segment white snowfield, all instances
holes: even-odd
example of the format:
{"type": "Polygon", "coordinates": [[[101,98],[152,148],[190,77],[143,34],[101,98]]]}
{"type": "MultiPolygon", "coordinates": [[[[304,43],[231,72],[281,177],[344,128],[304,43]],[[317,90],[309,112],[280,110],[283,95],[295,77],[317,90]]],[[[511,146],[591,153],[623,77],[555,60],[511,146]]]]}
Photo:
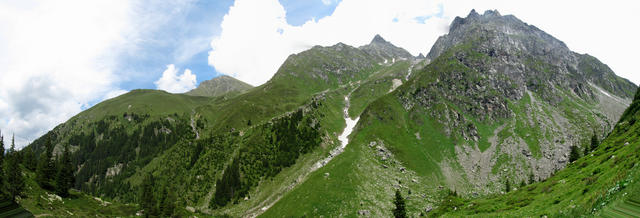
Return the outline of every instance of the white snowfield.
{"type": "Polygon", "coordinates": [[[341,145],[337,147],[330,152],[329,156],[323,159],[318,162],[312,167],[311,171],[314,171],[324,166],[336,156],[343,152],[347,145],[349,141],[348,137],[352,132],[356,125],[360,117],[359,116],[354,119],[351,119],[348,114],[349,106],[350,106],[349,99],[350,94],[345,97],[345,103],[346,105],[344,109],[344,117],[346,122],[346,126],[342,133],[337,137],[341,143],[341,145]]]}

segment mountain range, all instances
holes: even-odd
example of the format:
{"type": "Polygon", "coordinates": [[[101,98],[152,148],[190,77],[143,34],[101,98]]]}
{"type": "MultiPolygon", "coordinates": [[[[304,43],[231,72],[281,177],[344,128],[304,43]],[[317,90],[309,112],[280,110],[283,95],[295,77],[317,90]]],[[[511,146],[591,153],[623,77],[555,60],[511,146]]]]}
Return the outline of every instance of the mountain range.
{"type": "MultiPolygon", "coordinates": [[[[427,55],[414,56],[377,35],[367,45],[355,47],[341,43],[329,47],[318,46],[288,57],[271,79],[262,85],[254,87],[228,76],[222,76],[203,82],[195,89],[183,94],[172,94],[157,90],[135,90],[93,106],[56,127],[24,149],[44,153],[48,139],[54,146],[54,157],[62,152],[64,145],[69,145],[73,154],[75,187],[84,196],[94,196],[123,205],[140,202],[139,191],[146,175],[152,175],[158,187],[166,187],[178,193],[178,206],[185,215],[249,217],[322,216],[391,216],[395,191],[404,195],[408,216],[559,216],[639,214],[637,162],[640,144],[637,120],[640,101],[635,84],[619,76],[595,57],[571,51],[563,42],[512,15],[502,15],[494,9],[480,14],[473,10],[465,18],[455,17],[447,34],[439,37],[427,55]],[[573,161],[569,153],[577,148],[584,157],[573,161]],[[592,147],[593,138],[600,145],[592,147]]],[[[44,192],[33,192],[21,205],[34,214],[47,211],[34,203],[44,192]]],[[[60,206],[48,212],[60,215],[71,207],[60,206]]],[[[132,209],[122,205],[125,217],[132,209]]]]}

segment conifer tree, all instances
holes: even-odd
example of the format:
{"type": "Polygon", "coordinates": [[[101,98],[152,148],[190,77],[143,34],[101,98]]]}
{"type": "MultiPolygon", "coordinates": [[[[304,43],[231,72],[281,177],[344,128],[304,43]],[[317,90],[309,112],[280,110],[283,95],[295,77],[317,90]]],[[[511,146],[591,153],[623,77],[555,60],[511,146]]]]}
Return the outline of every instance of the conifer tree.
{"type": "Polygon", "coordinates": [[[161,202],[160,207],[161,216],[164,217],[169,217],[173,216],[176,207],[176,203],[177,197],[174,191],[170,188],[165,188],[163,195],[164,195],[161,202]]]}
{"type": "Polygon", "coordinates": [[[140,200],[140,205],[144,212],[145,217],[154,217],[158,215],[157,208],[157,202],[153,191],[154,183],[154,179],[153,177],[149,172],[143,179],[141,186],[142,186],[140,200]]]}
{"type": "Polygon", "coordinates": [[[590,151],[592,151],[596,149],[598,147],[599,141],[596,134],[595,135],[595,131],[591,139],[591,141],[590,151]]]}
{"type": "Polygon", "coordinates": [[[505,186],[505,193],[507,193],[511,191],[511,185],[509,180],[507,178],[505,186]]]}
{"type": "Polygon", "coordinates": [[[22,149],[24,154],[22,159],[22,163],[25,168],[31,171],[35,170],[36,164],[36,160],[35,155],[33,151],[32,147],[26,147],[22,149]]]}
{"type": "Polygon", "coordinates": [[[73,168],[70,155],[69,146],[65,144],[63,154],[59,162],[59,168],[55,180],[56,184],[55,188],[56,194],[62,197],[69,197],[69,190],[73,185],[75,181],[73,173],[73,168]]]}
{"type": "Polygon", "coordinates": [[[5,189],[5,182],[6,176],[4,170],[4,160],[5,154],[3,137],[1,131],[0,134],[0,197],[2,197],[5,189]]]}
{"type": "Polygon", "coordinates": [[[580,154],[578,150],[578,147],[576,146],[571,146],[570,149],[571,149],[569,158],[569,162],[573,162],[579,159],[580,158],[580,154]]]}
{"type": "Polygon", "coordinates": [[[395,201],[394,199],[395,208],[393,211],[394,217],[399,218],[405,218],[407,217],[406,212],[405,203],[404,199],[401,194],[399,190],[396,190],[395,195],[395,201]]]}
{"type": "Polygon", "coordinates": [[[529,175],[529,179],[528,183],[529,182],[528,184],[533,184],[535,181],[535,175],[532,173],[530,173],[529,175]]]}
{"type": "Polygon", "coordinates": [[[7,179],[7,185],[8,183],[7,189],[10,196],[14,199],[21,194],[24,188],[25,184],[24,179],[22,175],[22,170],[20,166],[20,159],[18,153],[15,149],[15,141],[13,136],[10,149],[8,153],[7,168],[7,173],[6,171],[7,179]]]}
{"type": "Polygon", "coordinates": [[[239,167],[239,163],[235,158],[231,164],[227,167],[223,173],[222,178],[216,182],[216,191],[214,197],[215,202],[218,206],[222,206],[226,205],[229,201],[233,200],[238,194],[239,189],[240,191],[241,185],[239,167]]]}
{"type": "Polygon", "coordinates": [[[53,186],[52,179],[56,172],[54,163],[52,159],[52,155],[53,147],[51,144],[51,140],[50,135],[47,135],[47,138],[45,142],[45,146],[44,150],[41,154],[38,163],[36,171],[36,182],[43,188],[49,190],[53,190],[53,186]]]}

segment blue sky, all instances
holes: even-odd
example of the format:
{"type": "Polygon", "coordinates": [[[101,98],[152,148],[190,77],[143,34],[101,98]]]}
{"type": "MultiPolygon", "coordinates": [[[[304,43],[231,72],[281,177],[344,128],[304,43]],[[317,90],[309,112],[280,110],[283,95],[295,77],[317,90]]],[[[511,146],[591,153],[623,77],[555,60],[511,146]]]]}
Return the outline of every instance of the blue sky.
{"type": "MultiPolygon", "coordinates": [[[[212,38],[220,34],[220,23],[232,4],[234,0],[227,0],[205,1],[201,0],[193,3],[181,11],[173,14],[170,19],[155,31],[145,34],[146,41],[139,44],[140,48],[136,53],[122,55],[119,59],[119,71],[128,74],[119,86],[124,90],[143,89],[155,89],[156,85],[154,83],[165,69],[167,64],[174,64],[177,69],[190,69],[196,76],[197,84],[220,75],[213,66],[208,65],[208,54],[210,50],[210,43],[212,38]],[[198,42],[189,49],[196,50],[182,58],[179,53],[188,42],[198,42]]],[[[286,19],[289,24],[298,26],[312,19],[319,19],[331,14],[337,5],[337,1],[326,4],[321,0],[279,0],[287,12],[286,19]]]]}
{"type": "Polygon", "coordinates": [[[156,1],[152,0],[106,0],[102,1],[70,0],[45,1],[35,0],[0,0],[0,129],[5,136],[15,134],[18,147],[24,146],[62,122],[97,103],[135,89],[160,89],[175,93],[185,92],[195,87],[201,82],[225,74],[256,86],[268,80],[288,56],[308,49],[315,45],[328,46],[341,42],[354,46],[366,45],[377,34],[414,55],[427,52],[438,37],[447,33],[450,22],[457,16],[466,16],[472,8],[481,13],[489,9],[497,9],[503,14],[513,14],[522,20],[536,26],[563,41],[574,51],[593,55],[612,68],[617,74],[639,84],[640,80],[637,70],[635,53],[640,49],[640,31],[633,27],[640,18],[640,4],[613,0],[604,4],[600,1],[566,1],[542,0],[538,1],[470,0],[201,0],[156,1]],[[580,10],[574,10],[576,4],[580,4],[580,10]]]}

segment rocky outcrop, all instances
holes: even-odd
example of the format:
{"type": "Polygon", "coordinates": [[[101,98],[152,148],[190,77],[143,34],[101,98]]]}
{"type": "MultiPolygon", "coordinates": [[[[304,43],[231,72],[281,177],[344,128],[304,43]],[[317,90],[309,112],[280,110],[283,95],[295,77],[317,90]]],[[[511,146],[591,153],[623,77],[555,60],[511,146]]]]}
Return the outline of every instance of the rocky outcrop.
{"type": "Polygon", "coordinates": [[[213,79],[201,82],[198,87],[184,94],[195,96],[199,96],[216,97],[224,95],[230,93],[234,93],[238,94],[246,91],[254,87],[250,85],[234,78],[226,75],[222,75],[213,79]]]}

